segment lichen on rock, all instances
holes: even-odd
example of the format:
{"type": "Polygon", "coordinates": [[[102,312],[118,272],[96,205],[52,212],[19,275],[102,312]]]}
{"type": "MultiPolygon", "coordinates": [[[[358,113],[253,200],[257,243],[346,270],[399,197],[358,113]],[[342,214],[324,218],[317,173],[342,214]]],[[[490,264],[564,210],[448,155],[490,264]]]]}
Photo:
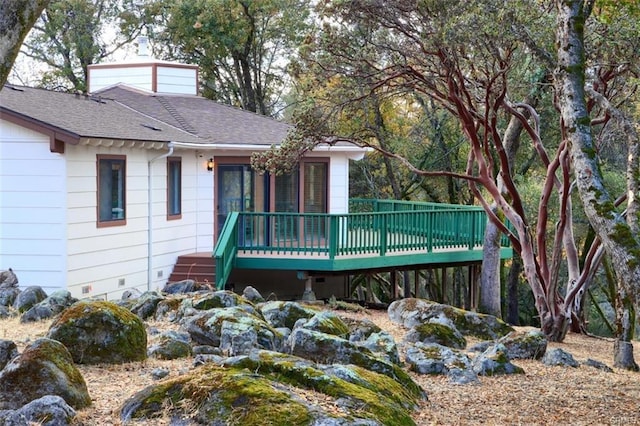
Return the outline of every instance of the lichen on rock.
{"type": "Polygon", "coordinates": [[[79,409],[91,405],[91,401],[84,378],[74,364],[70,354],[63,344],[54,340],[44,338],[38,340],[24,350],[22,354],[11,361],[0,373],[0,409],[6,409],[15,410],[34,400],[47,395],[57,395],[63,398],[72,408],[79,409]]]}
{"type": "Polygon", "coordinates": [[[415,425],[410,413],[426,395],[417,385],[407,386],[388,377],[356,366],[321,365],[301,358],[276,352],[260,350],[247,355],[227,358],[223,366],[205,364],[187,375],[165,381],[145,389],[127,400],[121,409],[121,420],[126,421],[139,418],[152,418],[168,407],[172,416],[188,416],[199,424],[265,424],[266,418],[271,425],[309,425],[316,424],[339,425],[415,425]],[[308,395],[316,395],[310,401],[308,395]]]}
{"type": "Polygon", "coordinates": [[[145,360],[147,355],[147,336],[144,324],[140,318],[128,310],[113,303],[104,301],[82,301],[75,304],[63,312],[50,327],[47,337],[58,341],[65,345],[76,363],[92,364],[103,363],[121,363],[145,360]]]}

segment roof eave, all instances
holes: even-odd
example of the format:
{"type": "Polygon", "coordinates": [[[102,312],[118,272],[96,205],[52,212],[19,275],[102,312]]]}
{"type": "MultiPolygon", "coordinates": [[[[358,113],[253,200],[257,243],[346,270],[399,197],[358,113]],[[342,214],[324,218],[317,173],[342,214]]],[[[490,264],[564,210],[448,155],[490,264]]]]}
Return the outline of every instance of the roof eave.
{"type": "Polygon", "coordinates": [[[24,127],[45,135],[49,137],[50,152],[63,154],[65,144],[70,144],[75,145],[79,143],[80,139],[80,135],[33,118],[2,107],[0,107],[0,120],[5,120],[17,125],[24,127]]]}

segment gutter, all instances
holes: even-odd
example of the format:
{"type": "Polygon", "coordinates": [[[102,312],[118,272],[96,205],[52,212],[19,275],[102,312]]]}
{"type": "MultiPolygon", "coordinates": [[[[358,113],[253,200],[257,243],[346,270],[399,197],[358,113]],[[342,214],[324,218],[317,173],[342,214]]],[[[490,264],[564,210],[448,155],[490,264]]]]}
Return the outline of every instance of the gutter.
{"type": "MultiPolygon", "coordinates": [[[[252,151],[267,150],[271,149],[274,145],[244,144],[241,145],[225,143],[201,143],[179,142],[172,142],[174,146],[182,148],[201,149],[233,150],[252,151]]],[[[369,147],[361,147],[354,145],[343,145],[339,146],[326,144],[319,144],[313,148],[312,152],[318,151],[341,152],[352,152],[356,153],[373,151],[373,149],[369,147]]],[[[275,148],[279,148],[276,144],[275,148]]]]}
{"type": "Polygon", "coordinates": [[[173,155],[175,142],[169,142],[167,146],[169,151],[154,158],[148,161],[148,247],[147,262],[148,276],[147,291],[152,291],[153,271],[152,269],[153,265],[153,207],[152,192],[153,194],[152,185],[152,163],[158,160],[166,158],[173,155]]]}

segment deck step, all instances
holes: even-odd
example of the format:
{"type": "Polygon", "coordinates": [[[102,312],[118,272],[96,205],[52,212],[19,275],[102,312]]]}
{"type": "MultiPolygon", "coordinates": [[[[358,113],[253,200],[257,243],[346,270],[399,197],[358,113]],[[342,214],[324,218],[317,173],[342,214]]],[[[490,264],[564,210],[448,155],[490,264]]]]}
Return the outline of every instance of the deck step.
{"type": "Polygon", "coordinates": [[[195,253],[179,256],[173,270],[168,279],[168,283],[176,282],[188,279],[191,279],[199,283],[215,283],[215,260],[210,253],[195,253]]]}

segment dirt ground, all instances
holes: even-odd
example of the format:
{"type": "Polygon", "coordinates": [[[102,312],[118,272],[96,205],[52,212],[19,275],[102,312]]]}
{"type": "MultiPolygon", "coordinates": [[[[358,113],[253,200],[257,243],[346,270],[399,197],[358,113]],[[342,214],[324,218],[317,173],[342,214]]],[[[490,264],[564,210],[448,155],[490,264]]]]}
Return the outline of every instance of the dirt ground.
{"type": "MultiPolygon", "coordinates": [[[[611,373],[582,365],[578,368],[545,366],[541,362],[518,360],[514,362],[526,371],[523,375],[483,377],[478,384],[456,385],[439,376],[423,376],[411,373],[414,379],[428,393],[428,398],[415,413],[414,420],[419,425],[640,425],[640,373],[617,370],[611,373]]],[[[92,406],[79,412],[75,420],[77,425],[122,425],[119,416],[119,407],[129,396],[154,382],[150,371],[159,367],[168,369],[171,377],[183,374],[192,368],[192,358],[164,362],[152,358],[142,362],[119,365],[78,366],[84,377],[93,402],[92,406]]],[[[613,362],[613,342],[609,339],[602,339],[570,334],[562,344],[550,344],[549,348],[560,347],[571,354],[581,363],[590,358],[611,366],[613,362]]],[[[21,351],[31,342],[46,335],[50,321],[33,324],[20,324],[18,319],[0,320],[0,338],[14,340],[21,351]]],[[[386,311],[343,312],[339,315],[367,318],[389,332],[400,342],[405,330],[389,321],[386,311]]],[[[169,420],[160,420],[132,423],[141,426],[169,425],[169,420]]],[[[158,323],[150,323],[155,328],[176,327],[158,323]]]]}

